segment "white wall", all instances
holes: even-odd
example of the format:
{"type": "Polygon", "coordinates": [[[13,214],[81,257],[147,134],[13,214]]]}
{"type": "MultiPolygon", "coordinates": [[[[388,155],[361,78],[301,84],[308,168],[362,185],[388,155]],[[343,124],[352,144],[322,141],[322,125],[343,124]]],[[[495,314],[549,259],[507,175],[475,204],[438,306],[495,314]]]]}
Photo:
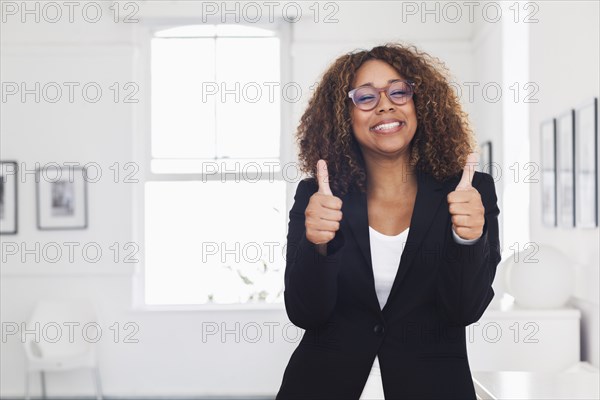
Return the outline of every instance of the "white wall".
{"type": "MultiPolygon", "coordinates": [[[[600,47],[599,16],[599,2],[571,2],[566,6],[560,2],[543,2],[538,15],[539,22],[530,26],[530,79],[540,86],[539,103],[531,104],[530,126],[531,160],[540,163],[539,128],[541,122],[579,105],[593,96],[599,97],[599,79],[598,72],[600,68],[598,51],[600,47]]],[[[533,241],[555,246],[576,262],[576,290],[572,304],[582,310],[582,359],[589,361],[596,366],[600,366],[599,327],[599,229],[579,229],[547,228],[541,224],[541,185],[532,185],[530,214],[531,236],[533,241]]]]}
{"type": "MultiPolygon", "coordinates": [[[[489,97],[483,89],[486,85],[490,87],[499,85],[504,92],[506,88],[502,66],[503,53],[497,49],[502,49],[502,25],[490,23],[480,20],[477,24],[472,42],[474,70],[473,77],[469,82],[476,88],[471,98],[466,90],[463,97],[473,109],[471,118],[473,129],[476,134],[480,144],[486,141],[492,141],[493,153],[493,163],[500,165],[500,170],[504,170],[503,131],[503,104],[502,99],[497,100],[491,89],[489,97]]],[[[499,216],[500,224],[500,244],[503,249],[507,243],[503,232],[506,225],[514,222],[514,220],[505,221],[506,216],[503,196],[498,195],[498,206],[501,211],[499,216]]],[[[494,175],[497,193],[504,193],[504,180],[501,175],[494,175]]]]}

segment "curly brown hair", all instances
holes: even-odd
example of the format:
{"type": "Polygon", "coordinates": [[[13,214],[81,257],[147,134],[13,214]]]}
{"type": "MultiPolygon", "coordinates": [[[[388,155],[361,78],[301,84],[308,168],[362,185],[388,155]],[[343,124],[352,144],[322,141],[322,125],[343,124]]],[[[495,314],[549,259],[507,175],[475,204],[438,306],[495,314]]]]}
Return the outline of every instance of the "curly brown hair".
{"type": "Polygon", "coordinates": [[[449,83],[450,74],[443,61],[417,49],[414,45],[405,45],[398,43],[388,43],[368,50],[350,52],[336,59],[323,75],[302,117],[296,133],[296,139],[299,146],[300,171],[316,178],[316,162],[321,158],[327,161],[331,190],[337,195],[342,195],[355,188],[366,192],[366,176],[365,165],[359,145],[353,134],[350,112],[353,105],[347,94],[358,70],[362,64],[371,59],[381,60],[389,64],[402,76],[415,84],[413,99],[415,106],[418,126],[411,144],[410,166],[428,173],[438,180],[443,181],[460,173],[464,167],[468,154],[476,149],[477,143],[469,124],[467,115],[462,109],[458,98],[449,83]]]}

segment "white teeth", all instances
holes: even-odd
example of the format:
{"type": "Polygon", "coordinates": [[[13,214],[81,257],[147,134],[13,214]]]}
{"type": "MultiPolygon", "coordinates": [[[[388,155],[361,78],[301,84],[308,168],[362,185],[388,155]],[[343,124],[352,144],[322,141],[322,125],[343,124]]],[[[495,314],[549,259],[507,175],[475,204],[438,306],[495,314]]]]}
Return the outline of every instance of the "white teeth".
{"type": "Polygon", "coordinates": [[[394,122],[392,123],[382,124],[377,126],[372,129],[377,130],[385,130],[392,129],[398,126],[402,123],[398,122],[394,122]]]}

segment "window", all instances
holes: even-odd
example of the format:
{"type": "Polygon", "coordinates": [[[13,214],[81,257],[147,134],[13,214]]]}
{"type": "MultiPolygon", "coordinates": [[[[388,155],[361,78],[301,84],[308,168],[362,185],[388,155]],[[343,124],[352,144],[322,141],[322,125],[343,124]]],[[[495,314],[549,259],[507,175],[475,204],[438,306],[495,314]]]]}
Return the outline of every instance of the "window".
{"type": "Polygon", "coordinates": [[[237,25],[203,25],[178,27],[155,32],[150,44],[151,130],[144,198],[144,300],[146,305],[173,305],[251,303],[281,303],[283,299],[283,279],[286,225],[286,183],[281,174],[281,158],[282,106],[280,97],[281,67],[281,43],[276,31],[237,25]]]}

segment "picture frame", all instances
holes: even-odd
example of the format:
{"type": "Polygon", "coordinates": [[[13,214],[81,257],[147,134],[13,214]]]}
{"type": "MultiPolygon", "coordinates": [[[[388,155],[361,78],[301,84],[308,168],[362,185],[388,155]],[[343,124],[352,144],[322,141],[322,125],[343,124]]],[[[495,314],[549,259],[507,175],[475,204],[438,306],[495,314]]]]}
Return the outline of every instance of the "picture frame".
{"type": "Polygon", "coordinates": [[[492,175],[492,165],[493,161],[492,150],[492,141],[486,141],[481,144],[480,149],[480,153],[479,172],[484,172],[492,175]]]}
{"type": "Polygon", "coordinates": [[[575,109],[575,180],[576,194],[575,198],[576,202],[576,226],[583,228],[594,228],[598,226],[598,113],[598,98],[594,97],[575,109]]]}
{"type": "Polygon", "coordinates": [[[542,122],[540,126],[541,172],[542,176],[542,221],[545,226],[550,227],[557,227],[557,182],[556,159],[556,120],[553,118],[542,122]]]}
{"type": "Polygon", "coordinates": [[[575,162],[574,129],[575,111],[572,109],[557,117],[556,122],[556,157],[557,179],[557,212],[558,226],[565,228],[570,228],[575,226],[575,162]]]}
{"type": "Polygon", "coordinates": [[[87,199],[87,180],[86,169],[82,167],[65,168],[57,166],[47,166],[36,170],[37,189],[36,193],[37,207],[37,225],[39,230],[83,229],[87,229],[88,222],[87,199]]]}
{"type": "Polygon", "coordinates": [[[0,234],[5,235],[17,234],[18,230],[18,187],[17,183],[18,179],[18,166],[16,161],[0,161],[0,234]]]}

